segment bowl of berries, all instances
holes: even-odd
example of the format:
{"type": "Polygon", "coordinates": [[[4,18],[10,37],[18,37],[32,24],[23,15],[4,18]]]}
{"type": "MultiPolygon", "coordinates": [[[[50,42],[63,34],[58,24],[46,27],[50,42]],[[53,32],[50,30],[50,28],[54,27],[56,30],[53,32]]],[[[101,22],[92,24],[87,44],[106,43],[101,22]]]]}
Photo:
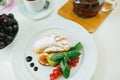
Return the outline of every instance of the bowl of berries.
{"type": "Polygon", "coordinates": [[[18,32],[19,28],[18,22],[17,21],[12,13],[8,13],[10,14],[4,14],[0,15],[0,49],[2,49],[6,47],[10,44],[12,43],[16,36],[18,32]]]}

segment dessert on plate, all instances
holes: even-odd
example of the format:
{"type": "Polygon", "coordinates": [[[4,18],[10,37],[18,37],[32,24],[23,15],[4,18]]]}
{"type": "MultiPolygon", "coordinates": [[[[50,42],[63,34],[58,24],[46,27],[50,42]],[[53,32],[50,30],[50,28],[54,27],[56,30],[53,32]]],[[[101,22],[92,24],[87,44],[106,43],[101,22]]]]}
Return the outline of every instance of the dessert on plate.
{"type": "Polygon", "coordinates": [[[68,78],[70,75],[70,70],[71,68],[76,66],[79,61],[80,57],[79,56],[81,55],[80,51],[83,47],[81,43],[79,42],[73,46],[71,41],[69,37],[59,34],[53,33],[48,33],[50,34],[46,34],[46,35],[41,37],[41,38],[37,40],[33,46],[33,49],[34,53],[38,54],[39,55],[38,60],[39,63],[45,66],[51,66],[56,68],[54,69],[53,70],[51,74],[50,72],[49,78],[50,76],[50,80],[54,80],[60,76],[61,75],[62,75],[66,78],[68,78]]]}
{"type": "Polygon", "coordinates": [[[37,41],[35,43],[33,47],[34,52],[38,54],[45,53],[52,53],[59,52],[68,51],[72,45],[71,46],[71,42],[69,38],[60,34],[57,34],[53,33],[51,34],[47,34],[41,38],[37,41]]]}

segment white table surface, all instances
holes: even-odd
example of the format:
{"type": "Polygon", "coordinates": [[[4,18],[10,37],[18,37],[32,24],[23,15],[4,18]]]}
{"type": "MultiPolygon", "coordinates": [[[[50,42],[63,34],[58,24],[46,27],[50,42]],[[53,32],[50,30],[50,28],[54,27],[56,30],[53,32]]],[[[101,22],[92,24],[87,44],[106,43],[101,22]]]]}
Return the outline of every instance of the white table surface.
{"type": "MultiPolygon", "coordinates": [[[[120,80],[120,47],[120,14],[120,0],[118,0],[118,3],[116,7],[105,20],[96,31],[97,32],[92,33],[91,35],[93,38],[97,46],[98,52],[98,59],[96,68],[95,72],[92,77],[91,80],[120,80]]],[[[11,66],[10,62],[10,58],[9,56],[13,53],[11,53],[6,50],[4,52],[4,50],[0,52],[0,57],[3,57],[1,58],[0,59],[0,80],[14,80],[12,74],[11,66]]],[[[36,22],[49,21],[53,19],[57,19],[60,20],[65,19],[57,14],[57,10],[68,0],[54,0],[54,6],[55,6],[53,11],[50,15],[43,19],[36,22]]],[[[19,9],[20,1],[21,0],[16,0],[16,1],[13,8],[12,8],[10,12],[14,14],[16,18],[19,22],[20,26],[21,24],[26,22],[31,23],[35,22],[22,15],[19,9]]]]}

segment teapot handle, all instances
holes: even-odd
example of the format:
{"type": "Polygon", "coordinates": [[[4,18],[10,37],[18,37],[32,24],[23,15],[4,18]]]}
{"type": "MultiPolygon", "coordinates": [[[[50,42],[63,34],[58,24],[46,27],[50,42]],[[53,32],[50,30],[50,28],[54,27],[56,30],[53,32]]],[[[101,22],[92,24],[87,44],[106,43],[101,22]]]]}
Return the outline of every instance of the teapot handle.
{"type": "Polygon", "coordinates": [[[102,11],[104,12],[112,10],[115,8],[118,2],[117,0],[106,0],[103,2],[107,4],[103,4],[102,11]]]}

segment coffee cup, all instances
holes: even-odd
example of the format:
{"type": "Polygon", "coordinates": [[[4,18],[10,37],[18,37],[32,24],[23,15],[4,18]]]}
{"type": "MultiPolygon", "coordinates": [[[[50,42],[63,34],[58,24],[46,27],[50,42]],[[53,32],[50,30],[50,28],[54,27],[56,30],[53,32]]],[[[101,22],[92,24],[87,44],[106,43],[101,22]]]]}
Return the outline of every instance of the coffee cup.
{"type": "Polygon", "coordinates": [[[46,3],[46,0],[23,0],[25,6],[27,10],[27,11],[32,12],[37,12],[41,11],[44,7],[46,3]]]}

